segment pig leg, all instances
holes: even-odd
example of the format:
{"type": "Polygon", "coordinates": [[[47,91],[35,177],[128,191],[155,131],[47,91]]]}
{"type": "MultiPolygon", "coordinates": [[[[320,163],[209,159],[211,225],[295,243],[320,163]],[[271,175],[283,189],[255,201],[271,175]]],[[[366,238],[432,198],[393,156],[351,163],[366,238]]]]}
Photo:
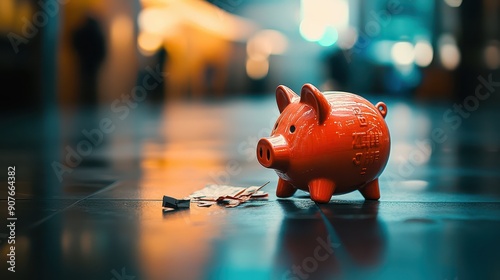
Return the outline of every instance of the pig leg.
{"type": "Polygon", "coordinates": [[[296,188],[286,181],[280,178],[278,182],[277,187],[276,193],[277,197],[281,198],[285,198],[293,196],[293,195],[297,190],[296,188]]]}
{"type": "Polygon", "coordinates": [[[330,180],[322,178],[318,178],[320,179],[315,179],[309,182],[308,186],[311,199],[315,202],[320,203],[328,203],[330,200],[335,190],[335,183],[330,180]]]}
{"type": "Polygon", "coordinates": [[[360,192],[366,200],[378,200],[380,197],[380,193],[379,189],[378,178],[366,184],[359,190],[360,192]]]}

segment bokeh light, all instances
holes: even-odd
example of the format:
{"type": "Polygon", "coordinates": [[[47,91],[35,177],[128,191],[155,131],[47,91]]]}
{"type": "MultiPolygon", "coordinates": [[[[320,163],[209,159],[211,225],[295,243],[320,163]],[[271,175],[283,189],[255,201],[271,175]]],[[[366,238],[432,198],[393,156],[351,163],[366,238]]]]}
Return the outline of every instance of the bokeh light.
{"type": "Polygon", "coordinates": [[[162,44],[162,37],[156,34],[152,34],[147,32],[141,32],[138,37],[138,44],[139,50],[143,55],[148,56],[149,56],[153,54],[160,49],[160,48],[162,44]]]}
{"type": "Polygon", "coordinates": [[[433,59],[433,49],[431,45],[428,41],[419,41],[415,46],[415,62],[418,66],[422,67],[426,67],[430,65],[433,59]]]}
{"type": "Polygon", "coordinates": [[[342,49],[346,50],[347,49],[351,49],[355,44],[358,38],[358,33],[356,29],[352,27],[350,27],[340,32],[338,42],[338,46],[342,49]]]}
{"type": "MultiPolygon", "coordinates": [[[[320,45],[326,47],[330,46],[336,43],[339,37],[339,32],[346,30],[349,26],[349,4],[344,0],[301,0],[301,21],[299,29],[301,35],[306,41],[316,42],[320,45]]],[[[346,40],[348,46],[353,39],[351,35],[351,40],[346,40]]]]}
{"type": "Polygon", "coordinates": [[[441,63],[444,68],[448,70],[453,70],[457,68],[460,63],[461,59],[461,55],[459,50],[457,46],[455,38],[450,34],[444,34],[440,36],[438,41],[439,49],[439,54],[441,63]]]}
{"type": "Polygon", "coordinates": [[[448,6],[456,8],[456,7],[460,7],[463,1],[464,0],[444,0],[444,1],[448,6]]]}
{"type": "Polygon", "coordinates": [[[320,45],[325,47],[330,46],[336,43],[338,39],[338,33],[336,29],[330,26],[328,26],[325,31],[322,37],[318,42],[320,45]]]}
{"type": "Polygon", "coordinates": [[[314,41],[318,41],[322,36],[324,32],[324,28],[320,22],[313,19],[305,19],[301,22],[300,27],[300,33],[304,39],[305,39],[312,42],[314,41]]]}
{"type": "Polygon", "coordinates": [[[251,78],[256,80],[264,78],[268,74],[269,68],[269,61],[266,59],[262,59],[248,58],[246,62],[246,69],[247,75],[251,78]]]}
{"type": "Polygon", "coordinates": [[[391,56],[394,62],[399,65],[408,65],[412,64],[415,60],[415,52],[414,48],[412,44],[408,42],[399,42],[395,44],[394,44],[391,50],[391,56]]]}
{"type": "Polygon", "coordinates": [[[488,68],[492,70],[498,69],[500,66],[500,42],[495,40],[491,40],[487,45],[484,51],[484,57],[485,63],[488,68]]]}

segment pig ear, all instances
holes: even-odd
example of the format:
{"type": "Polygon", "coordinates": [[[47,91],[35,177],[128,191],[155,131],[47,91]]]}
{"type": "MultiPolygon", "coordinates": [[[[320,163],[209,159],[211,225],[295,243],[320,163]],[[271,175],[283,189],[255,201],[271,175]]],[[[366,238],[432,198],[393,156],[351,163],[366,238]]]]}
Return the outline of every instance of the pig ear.
{"type": "Polygon", "coordinates": [[[310,84],[305,84],[302,88],[301,93],[301,97],[300,102],[307,104],[313,107],[318,115],[318,121],[320,125],[325,121],[328,116],[330,112],[330,104],[326,98],[317,88],[310,84]]]}
{"type": "Polygon", "coordinates": [[[283,85],[281,85],[277,87],[276,92],[276,99],[277,103],[280,113],[291,103],[296,102],[299,98],[299,96],[289,88],[283,85]]]}

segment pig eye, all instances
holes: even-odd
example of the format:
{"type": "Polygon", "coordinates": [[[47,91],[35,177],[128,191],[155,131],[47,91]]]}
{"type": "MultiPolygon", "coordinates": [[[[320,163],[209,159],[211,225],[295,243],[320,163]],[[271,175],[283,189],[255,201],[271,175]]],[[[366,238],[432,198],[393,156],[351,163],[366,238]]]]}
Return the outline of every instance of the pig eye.
{"type": "Polygon", "coordinates": [[[290,128],[290,132],[293,133],[295,132],[296,128],[294,125],[291,125],[290,128]]]}

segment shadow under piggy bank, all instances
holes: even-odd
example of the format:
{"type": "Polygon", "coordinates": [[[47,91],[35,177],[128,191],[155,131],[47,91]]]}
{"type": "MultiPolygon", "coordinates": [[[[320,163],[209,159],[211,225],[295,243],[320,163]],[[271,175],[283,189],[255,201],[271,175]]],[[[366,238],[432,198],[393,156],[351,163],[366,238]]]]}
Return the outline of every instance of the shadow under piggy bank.
{"type": "Polygon", "coordinates": [[[276,254],[274,279],[330,279],[334,277],[361,276],[368,269],[380,263],[383,257],[386,245],[386,238],[383,227],[377,218],[379,202],[368,201],[364,202],[340,203],[320,205],[304,200],[277,200],[285,214],[280,230],[276,254]]]}

